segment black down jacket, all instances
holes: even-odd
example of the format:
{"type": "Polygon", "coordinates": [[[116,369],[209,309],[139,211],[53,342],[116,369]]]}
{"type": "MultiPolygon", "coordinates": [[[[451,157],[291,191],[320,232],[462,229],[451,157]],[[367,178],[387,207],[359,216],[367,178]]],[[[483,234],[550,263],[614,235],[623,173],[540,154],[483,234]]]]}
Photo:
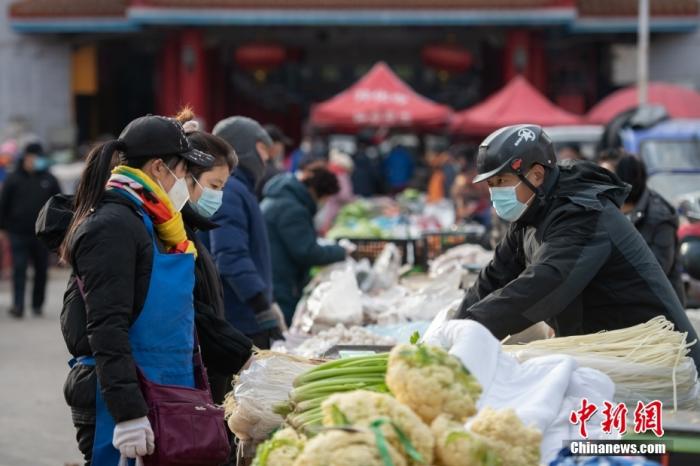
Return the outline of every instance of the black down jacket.
{"type": "Polygon", "coordinates": [[[675,208],[656,192],[650,189],[646,189],[636,204],[633,210],[626,215],[633,223],[648,245],[664,271],[679,297],[681,303],[685,304],[685,295],[679,256],[679,244],[677,233],[679,222],[675,208]]]}
{"type": "MultiPolygon", "coordinates": [[[[468,291],[459,311],[458,317],[473,319],[485,325],[499,339],[518,332],[537,322],[546,321],[559,336],[576,335],[627,327],[645,322],[658,315],[665,315],[682,332],[688,332],[689,342],[697,338],[671,284],[641,235],[619,209],[628,193],[628,187],[613,174],[589,162],[564,163],[549,172],[544,184],[545,198],[536,199],[520,220],[511,225],[505,237],[496,249],[493,260],[480,273],[476,283],[468,291]]],[[[695,344],[692,351],[696,365],[700,365],[700,352],[695,344]]]]}
{"type": "MultiPolygon", "coordinates": [[[[67,348],[74,357],[96,354],[99,366],[102,353],[109,356],[108,361],[101,369],[100,381],[103,395],[111,413],[118,422],[142,416],[147,412],[138,384],[128,341],[128,330],[139,314],[146,299],[152,267],[153,243],[135,206],[123,197],[106,192],[98,209],[80,229],[74,241],[74,251],[79,274],[86,277],[86,286],[90,323],[82,296],[72,275],[64,296],[64,305],[61,315],[61,328],[67,348]],[[103,275],[103,264],[111,264],[109,276],[119,273],[117,278],[99,280],[103,275]]],[[[227,374],[236,373],[249,357],[252,345],[250,341],[222,318],[220,304],[212,300],[220,291],[218,276],[213,273],[211,258],[200,254],[195,265],[195,316],[204,362],[208,370],[227,374]]],[[[77,364],[70,370],[64,388],[64,394],[76,424],[89,424],[94,422],[95,387],[95,367],[77,364]]],[[[72,199],[65,196],[54,196],[46,205],[39,216],[36,227],[38,236],[53,250],[57,249],[64,237],[72,216],[72,199]]]]}

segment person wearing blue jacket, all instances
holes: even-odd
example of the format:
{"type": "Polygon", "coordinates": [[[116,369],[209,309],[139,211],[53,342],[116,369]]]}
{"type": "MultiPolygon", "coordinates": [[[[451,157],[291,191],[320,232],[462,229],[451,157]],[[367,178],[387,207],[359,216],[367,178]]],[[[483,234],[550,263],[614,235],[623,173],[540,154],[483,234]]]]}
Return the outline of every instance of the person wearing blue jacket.
{"type": "Polygon", "coordinates": [[[336,176],[325,167],[318,166],[304,170],[298,177],[292,174],[279,175],[269,181],[264,190],[264,198],[261,207],[269,234],[273,268],[274,298],[279,303],[288,326],[290,324],[297,304],[308,281],[311,267],[325,265],[344,260],[352,247],[345,248],[337,245],[321,246],[318,242],[313,220],[318,204],[339,191],[339,184],[336,176]]]}
{"type": "Polygon", "coordinates": [[[211,220],[220,226],[209,233],[209,245],[224,286],[224,303],[226,319],[235,327],[250,338],[257,347],[263,349],[270,348],[272,340],[282,339],[283,320],[279,308],[272,300],[272,266],[267,231],[256,197],[256,187],[264,172],[264,161],[272,144],[271,139],[259,123],[246,117],[234,116],[221,121],[213,128],[213,134],[227,141],[236,151],[239,161],[238,168],[229,179],[224,189],[222,206],[211,220]]]}

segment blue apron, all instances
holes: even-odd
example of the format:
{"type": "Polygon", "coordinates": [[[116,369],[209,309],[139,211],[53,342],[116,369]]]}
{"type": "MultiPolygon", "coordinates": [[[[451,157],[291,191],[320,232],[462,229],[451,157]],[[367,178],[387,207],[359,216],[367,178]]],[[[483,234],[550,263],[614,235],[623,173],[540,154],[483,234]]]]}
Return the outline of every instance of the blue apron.
{"type": "MultiPolygon", "coordinates": [[[[194,254],[165,254],[160,252],[155,237],[152,222],[147,214],[142,214],[145,225],[153,241],[153,265],[146,300],[139,316],[130,328],[129,337],[133,357],[135,362],[149,380],[156,383],[191,387],[195,386],[193,367],[194,323],[193,293],[194,285],[194,254]]],[[[112,446],[112,441],[115,422],[108,410],[101,394],[100,385],[98,380],[96,396],[96,427],[92,455],[92,466],[118,466],[121,454],[112,446]]],[[[91,365],[96,364],[93,357],[83,357],[74,362],[91,365]]]]}

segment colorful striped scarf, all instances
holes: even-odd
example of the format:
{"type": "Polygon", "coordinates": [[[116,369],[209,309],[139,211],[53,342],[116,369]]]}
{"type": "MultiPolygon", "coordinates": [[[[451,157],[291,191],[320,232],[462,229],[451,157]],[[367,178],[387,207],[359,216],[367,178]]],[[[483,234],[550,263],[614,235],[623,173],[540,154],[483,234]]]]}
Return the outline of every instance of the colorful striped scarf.
{"type": "Polygon", "coordinates": [[[197,252],[193,242],[188,240],[181,213],[175,211],[169,198],[162,188],[141,170],[123,165],[118,165],[112,172],[107,184],[107,189],[115,191],[124,196],[146,212],[152,220],[156,233],[167,249],[168,253],[193,253],[196,257],[197,252]]]}

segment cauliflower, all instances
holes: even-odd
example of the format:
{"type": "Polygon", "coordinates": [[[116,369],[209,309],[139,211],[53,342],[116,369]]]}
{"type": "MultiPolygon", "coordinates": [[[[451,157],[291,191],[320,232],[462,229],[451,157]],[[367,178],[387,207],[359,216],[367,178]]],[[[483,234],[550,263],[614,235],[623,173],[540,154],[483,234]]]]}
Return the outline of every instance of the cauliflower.
{"type": "Polygon", "coordinates": [[[542,435],[537,429],[525,427],[512,409],[496,411],[487,407],[471,420],[467,429],[460,424],[451,420],[445,415],[438,417],[433,423],[431,427],[436,440],[436,455],[442,466],[535,466],[539,464],[542,435]]]}
{"type": "MultiPolygon", "coordinates": [[[[294,466],[385,466],[373,433],[367,430],[359,430],[355,433],[342,430],[328,430],[319,434],[308,442],[304,450],[294,463],[294,466]]],[[[394,466],[407,466],[406,460],[395,449],[392,444],[386,444],[388,454],[394,466]]]]}
{"type": "Polygon", "coordinates": [[[396,399],[410,408],[429,424],[441,414],[448,414],[454,419],[462,422],[476,413],[476,402],[481,393],[481,387],[476,379],[466,370],[458,359],[440,348],[426,345],[405,345],[397,345],[390,353],[386,381],[387,385],[396,399]]]}
{"type": "Polygon", "coordinates": [[[435,453],[438,466],[502,466],[501,461],[485,440],[479,436],[465,430],[463,425],[450,419],[449,415],[441,415],[436,418],[431,427],[436,443],[435,453]]]}
{"type": "Polygon", "coordinates": [[[387,421],[379,427],[389,443],[398,451],[410,457],[411,453],[402,443],[398,430],[403,433],[418,454],[408,461],[410,465],[431,464],[433,459],[434,441],[429,427],[421,421],[419,417],[406,406],[400,403],[389,395],[363,390],[358,390],[350,392],[334,394],[322,403],[323,426],[336,426],[345,425],[352,426],[369,427],[376,422],[387,421]]]}
{"type": "Polygon", "coordinates": [[[489,444],[495,448],[503,462],[503,466],[530,466],[539,464],[540,456],[540,447],[542,440],[542,434],[538,429],[525,426],[512,409],[495,410],[486,406],[471,422],[469,427],[471,431],[488,439],[489,444]]]}
{"type": "Polygon", "coordinates": [[[295,460],[300,454],[304,448],[307,438],[290,428],[286,428],[276,432],[272,438],[259,445],[256,451],[256,456],[251,466],[293,466],[295,460]]]}

